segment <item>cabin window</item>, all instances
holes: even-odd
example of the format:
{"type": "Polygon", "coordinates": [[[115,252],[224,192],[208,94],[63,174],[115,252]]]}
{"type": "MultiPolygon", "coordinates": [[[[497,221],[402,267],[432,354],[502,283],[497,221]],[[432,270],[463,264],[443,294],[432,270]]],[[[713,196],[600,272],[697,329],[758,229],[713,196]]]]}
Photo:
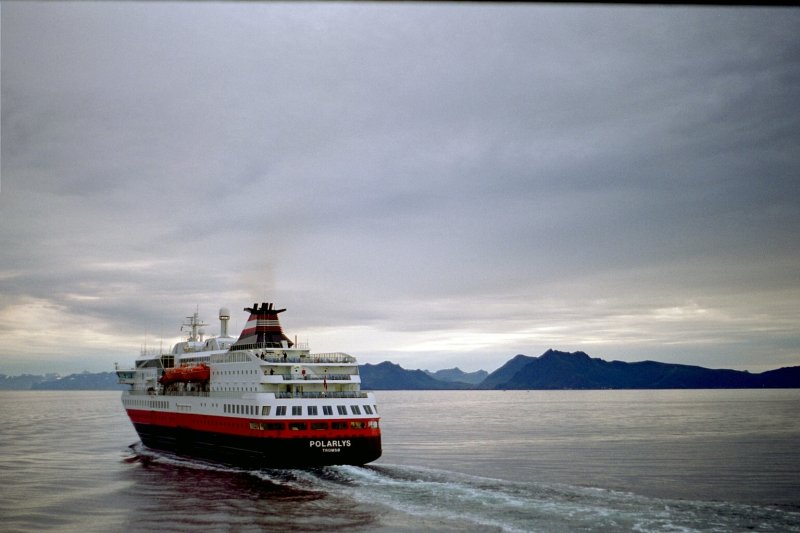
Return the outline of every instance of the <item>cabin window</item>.
{"type": "Polygon", "coordinates": [[[276,416],[285,416],[286,414],[287,409],[286,406],[278,406],[276,409],[276,416]]]}
{"type": "Polygon", "coordinates": [[[308,406],[307,408],[307,412],[309,416],[317,416],[318,414],[318,410],[317,406],[308,406]]]}
{"type": "Polygon", "coordinates": [[[366,414],[372,415],[373,413],[371,406],[367,405],[364,405],[364,410],[366,414]]]}
{"type": "Polygon", "coordinates": [[[366,424],[367,425],[365,421],[351,421],[349,426],[353,429],[362,429],[366,428],[366,424]]]}
{"type": "Polygon", "coordinates": [[[347,427],[347,423],[345,422],[332,422],[331,425],[332,429],[346,429],[347,427]]]}
{"type": "Polygon", "coordinates": [[[289,429],[292,430],[306,430],[307,426],[305,423],[298,422],[294,422],[289,424],[289,429]]]}
{"type": "Polygon", "coordinates": [[[311,425],[311,429],[314,430],[325,430],[328,428],[328,424],[325,422],[313,422],[311,425]]]}
{"type": "Polygon", "coordinates": [[[346,406],[340,405],[337,407],[338,414],[343,415],[347,415],[347,413],[346,406]]]}
{"type": "Polygon", "coordinates": [[[262,405],[261,414],[263,416],[269,416],[271,406],[267,405],[263,406],[262,405]]]}
{"type": "Polygon", "coordinates": [[[368,427],[371,428],[378,428],[379,425],[377,420],[370,420],[372,421],[368,421],[368,427]]]}
{"type": "Polygon", "coordinates": [[[302,414],[302,406],[292,406],[292,416],[301,416],[302,414]]]}
{"type": "Polygon", "coordinates": [[[332,407],[327,405],[325,406],[323,406],[323,414],[326,415],[332,415],[332,407]]]}
{"type": "Polygon", "coordinates": [[[283,430],[284,428],[284,424],[280,423],[262,423],[261,426],[263,430],[283,430]]]}
{"type": "Polygon", "coordinates": [[[352,405],[351,408],[352,413],[355,415],[360,415],[361,413],[360,409],[358,406],[354,405],[352,405]]]}

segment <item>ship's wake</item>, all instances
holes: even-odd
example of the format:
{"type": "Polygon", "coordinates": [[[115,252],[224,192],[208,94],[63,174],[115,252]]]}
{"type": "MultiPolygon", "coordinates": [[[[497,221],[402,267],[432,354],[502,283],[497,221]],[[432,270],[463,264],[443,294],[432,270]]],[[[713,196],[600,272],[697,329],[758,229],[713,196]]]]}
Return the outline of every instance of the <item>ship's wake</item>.
{"type": "Polygon", "coordinates": [[[441,530],[498,531],[515,532],[569,530],[596,531],[726,531],[741,530],[800,532],[800,512],[783,508],[747,505],[737,503],[659,499],[618,491],[579,486],[498,480],[421,467],[384,464],[361,467],[343,466],[290,470],[264,469],[252,470],[221,465],[150,450],[141,446],[132,449],[138,461],[145,465],[213,472],[220,475],[244,476],[267,488],[273,498],[282,495],[301,500],[327,501],[333,509],[350,508],[362,516],[358,521],[371,514],[376,521],[369,524],[371,530],[411,531],[422,527],[441,530]]]}
{"type": "Polygon", "coordinates": [[[418,518],[439,521],[454,529],[514,531],[545,531],[568,530],[597,531],[715,531],[724,532],[736,530],[779,531],[800,531],[800,513],[774,508],[733,503],[658,499],[629,493],[596,488],[531,482],[514,482],[473,476],[426,468],[394,465],[374,465],[363,467],[343,466],[304,471],[291,471],[292,483],[299,487],[308,485],[331,492],[345,492],[355,501],[373,503],[418,518]]]}

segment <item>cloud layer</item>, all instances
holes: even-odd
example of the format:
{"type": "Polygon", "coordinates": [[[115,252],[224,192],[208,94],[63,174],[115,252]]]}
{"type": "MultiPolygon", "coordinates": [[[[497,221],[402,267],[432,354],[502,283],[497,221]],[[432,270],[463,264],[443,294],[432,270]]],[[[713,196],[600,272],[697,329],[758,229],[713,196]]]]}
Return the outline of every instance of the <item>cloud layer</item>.
{"type": "Polygon", "coordinates": [[[800,186],[800,111],[800,12],[784,9],[437,4],[263,4],[11,3],[2,8],[2,188],[0,192],[0,371],[101,368],[133,358],[143,342],[174,341],[182,318],[198,308],[210,322],[221,305],[237,310],[263,298],[289,308],[283,322],[288,334],[308,338],[315,350],[346,350],[371,363],[390,358],[408,367],[493,369],[515,353],[539,354],[546,348],[578,349],[609,359],[646,359],[757,370],[800,363],[800,186]]]}

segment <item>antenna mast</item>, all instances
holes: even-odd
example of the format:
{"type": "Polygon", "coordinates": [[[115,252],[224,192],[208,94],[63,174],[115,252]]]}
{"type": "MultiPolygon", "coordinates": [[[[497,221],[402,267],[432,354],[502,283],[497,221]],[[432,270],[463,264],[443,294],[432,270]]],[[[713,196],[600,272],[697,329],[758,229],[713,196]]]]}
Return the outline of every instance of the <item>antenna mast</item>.
{"type": "Polygon", "coordinates": [[[188,341],[198,341],[198,328],[203,326],[207,326],[209,324],[202,322],[199,318],[199,310],[196,306],[196,312],[191,316],[185,318],[189,321],[184,323],[181,327],[181,331],[185,331],[187,327],[191,329],[191,331],[188,341]]]}

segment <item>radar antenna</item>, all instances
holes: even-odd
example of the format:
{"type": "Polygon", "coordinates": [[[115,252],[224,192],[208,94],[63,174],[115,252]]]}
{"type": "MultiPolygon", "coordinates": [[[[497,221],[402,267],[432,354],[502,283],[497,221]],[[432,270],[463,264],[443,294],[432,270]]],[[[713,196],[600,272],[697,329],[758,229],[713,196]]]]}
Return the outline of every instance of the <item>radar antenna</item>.
{"type": "Polygon", "coordinates": [[[197,307],[195,313],[191,316],[186,317],[187,321],[181,327],[181,331],[186,331],[186,328],[190,328],[191,332],[188,341],[198,341],[198,328],[205,326],[208,326],[208,324],[203,322],[199,319],[199,312],[197,307]]]}

